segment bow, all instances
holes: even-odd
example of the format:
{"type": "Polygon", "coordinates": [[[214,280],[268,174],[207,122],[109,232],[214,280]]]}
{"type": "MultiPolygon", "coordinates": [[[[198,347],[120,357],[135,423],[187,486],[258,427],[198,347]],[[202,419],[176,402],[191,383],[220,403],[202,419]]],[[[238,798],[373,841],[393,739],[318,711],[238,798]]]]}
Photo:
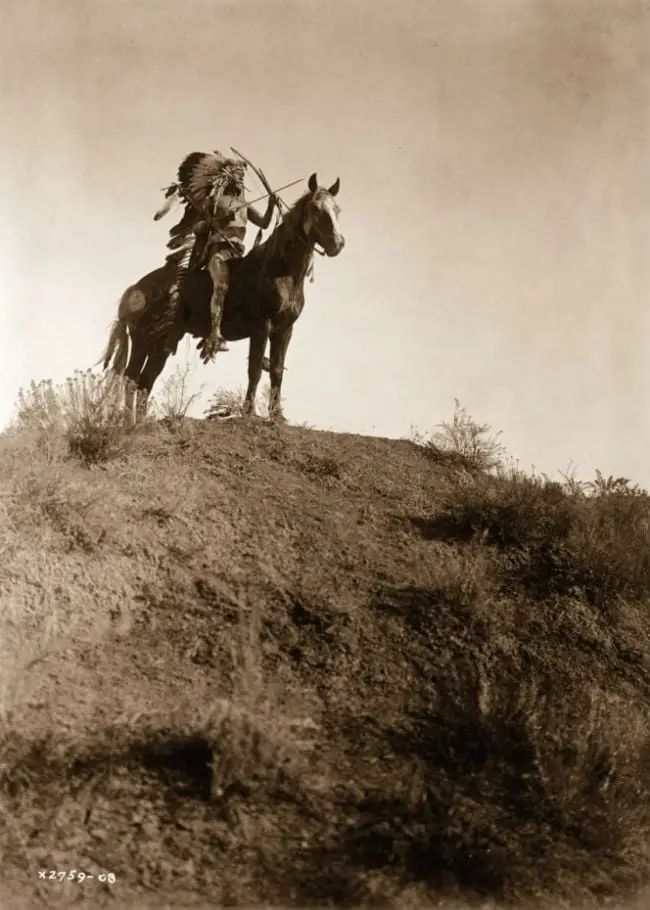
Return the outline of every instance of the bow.
{"type": "Polygon", "coordinates": [[[282,206],[288,209],[288,207],[279,196],[274,193],[269,183],[262,170],[258,168],[248,159],[243,155],[238,150],[231,146],[231,151],[241,159],[246,164],[250,167],[257,176],[270,197],[274,199],[276,205],[280,214],[282,211],[282,206]]]}

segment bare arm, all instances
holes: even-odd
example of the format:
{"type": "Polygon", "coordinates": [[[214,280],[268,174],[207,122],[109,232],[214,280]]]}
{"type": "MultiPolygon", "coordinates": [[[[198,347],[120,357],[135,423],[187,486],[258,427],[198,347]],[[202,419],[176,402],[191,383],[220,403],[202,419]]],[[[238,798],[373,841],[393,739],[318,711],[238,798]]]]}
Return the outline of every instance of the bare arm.
{"type": "Polygon", "coordinates": [[[275,204],[275,200],[273,196],[270,196],[267,209],[264,215],[262,215],[256,210],[254,206],[250,205],[247,208],[248,219],[257,227],[263,229],[268,228],[271,222],[275,204]]]}

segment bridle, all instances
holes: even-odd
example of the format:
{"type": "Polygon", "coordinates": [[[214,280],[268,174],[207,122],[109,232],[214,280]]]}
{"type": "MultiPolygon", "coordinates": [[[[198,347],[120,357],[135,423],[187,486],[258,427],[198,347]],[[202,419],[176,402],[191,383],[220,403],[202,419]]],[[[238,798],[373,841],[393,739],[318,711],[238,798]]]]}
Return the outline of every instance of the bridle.
{"type": "Polygon", "coordinates": [[[319,249],[317,245],[318,243],[322,248],[322,241],[316,240],[310,242],[307,237],[307,233],[304,227],[304,219],[300,226],[301,227],[301,231],[304,236],[296,235],[298,240],[306,246],[308,247],[311,246],[314,252],[315,252],[322,256],[327,256],[326,252],[323,247],[323,249],[319,249]]]}

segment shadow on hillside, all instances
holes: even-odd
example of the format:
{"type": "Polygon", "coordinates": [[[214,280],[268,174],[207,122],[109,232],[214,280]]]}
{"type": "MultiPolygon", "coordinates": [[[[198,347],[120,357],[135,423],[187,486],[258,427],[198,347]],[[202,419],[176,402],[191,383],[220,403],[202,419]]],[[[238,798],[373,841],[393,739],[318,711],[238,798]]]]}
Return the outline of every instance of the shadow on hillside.
{"type": "Polygon", "coordinates": [[[135,744],[132,750],[132,757],[146,768],[154,772],[166,786],[178,794],[183,794],[190,798],[209,800],[212,787],[212,749],[208,741],[203,736],[189,737],[174,737],[149,744],[135,744]]]}
{"type": "Polygon", "coordinates": [[[430,517],[416,516],[409,516],[408,523],[417,530],[423,539],[431,541],[436,540],[452,542],[466,543],[478,536],[479,531],[470,527],[459,529],[456,522],[443,515],[430,517]]]}

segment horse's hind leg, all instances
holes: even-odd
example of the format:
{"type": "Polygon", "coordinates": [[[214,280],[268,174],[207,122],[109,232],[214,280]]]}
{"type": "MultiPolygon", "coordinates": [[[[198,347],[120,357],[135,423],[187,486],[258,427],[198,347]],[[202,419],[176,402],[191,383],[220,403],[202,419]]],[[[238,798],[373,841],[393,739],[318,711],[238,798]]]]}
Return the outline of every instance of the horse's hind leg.
{"type": "Polygon", "coordinates": [[[127,417],[131,420],[137,419],[134,410],[136,398],[136,392],[140,386],[141,376],[147,356],[146,347],[139,338],[132,336],[131,349],[129,359],[124,375],[126,381],[125,396],[125,408],[127,413],[127,417]]]}
{"type": "Polygon", "coordinates": [[[251,335],[249,347],[248,370],[248,384],[243,409],[244,414],[251,416],[256,416],[255,400],[258,385],[261,377],[264,354],[269,334],[268,328],[265,324],[262,329],[251,335]]]}
{"type": "Polygon", "coordinates": [[[155,350],[150,352],[143,370],[140,377],[136,408],[136,419],[139,420],[145,417],[147,412],[150,394],[156,381],[162,372],[168,359],[170,352],[158,346],[155,350]]]}

